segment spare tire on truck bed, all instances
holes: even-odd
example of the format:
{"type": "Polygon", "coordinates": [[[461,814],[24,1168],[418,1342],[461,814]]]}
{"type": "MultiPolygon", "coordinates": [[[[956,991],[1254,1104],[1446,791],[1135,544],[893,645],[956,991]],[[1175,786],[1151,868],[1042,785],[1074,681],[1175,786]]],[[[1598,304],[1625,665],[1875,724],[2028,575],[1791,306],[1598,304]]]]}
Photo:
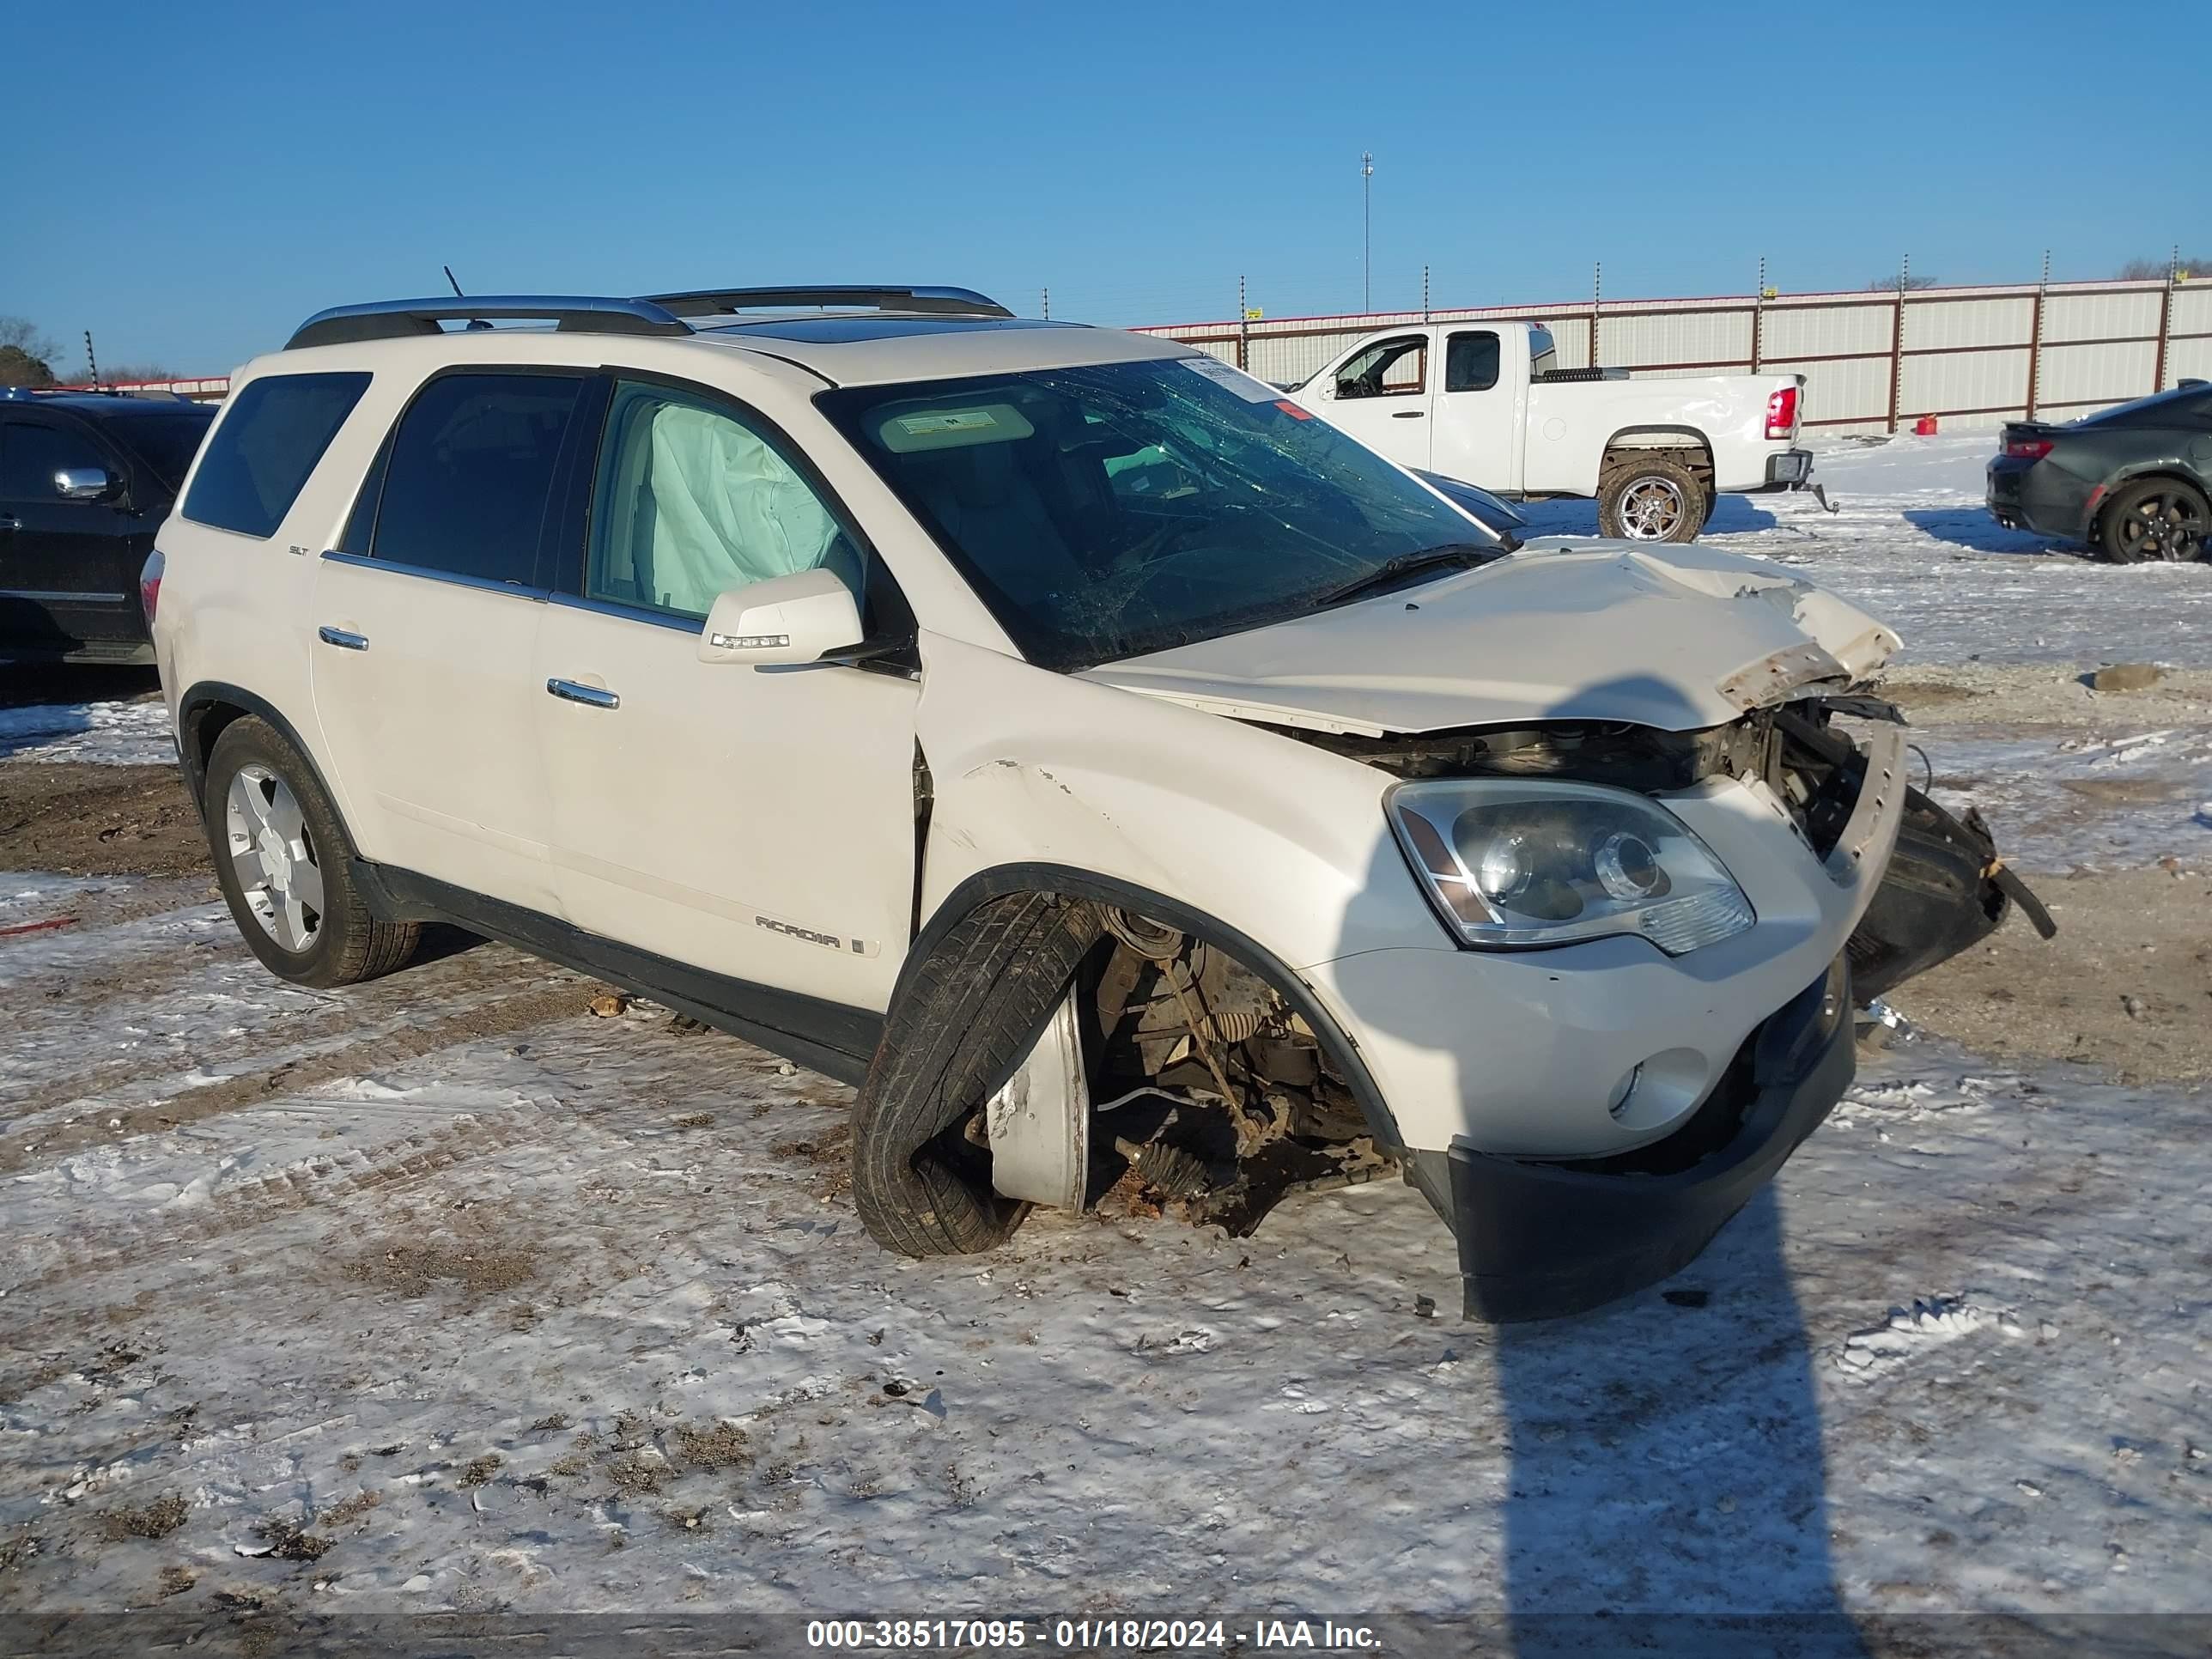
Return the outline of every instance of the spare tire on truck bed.
{"type": "Polygon", "coordinates": [[[853,1177],[854,1204],[866,1230],[882,1247],[911,1258],[979,1253],[1000,1244],[1021,1224],[1031,1206],[997,1193],[990,1182],[990,1152],[966,1134],[967,1124],[1023,1064],[1085,957],[1105,931],[1096,904],[1048,893],[1020,893],[991,900],[961,919],[901,975],[879,1043],[855,1103],[853,1177]]]}

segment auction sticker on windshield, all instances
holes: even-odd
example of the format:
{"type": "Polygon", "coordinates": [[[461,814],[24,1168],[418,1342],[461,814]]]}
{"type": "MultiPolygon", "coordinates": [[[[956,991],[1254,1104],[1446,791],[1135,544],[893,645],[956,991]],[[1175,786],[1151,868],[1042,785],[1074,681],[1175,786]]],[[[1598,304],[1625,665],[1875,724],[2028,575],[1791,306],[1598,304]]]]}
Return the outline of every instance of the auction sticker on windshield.
{"type": "Polygon", "coordinates": [[[1177,361],[1191,372],[1197,374],[1234,392],[1246,401],[1256,404],[1274,403],[1280,395],[1278,390],[1213,357],[1202,356],[1177,361]]]}

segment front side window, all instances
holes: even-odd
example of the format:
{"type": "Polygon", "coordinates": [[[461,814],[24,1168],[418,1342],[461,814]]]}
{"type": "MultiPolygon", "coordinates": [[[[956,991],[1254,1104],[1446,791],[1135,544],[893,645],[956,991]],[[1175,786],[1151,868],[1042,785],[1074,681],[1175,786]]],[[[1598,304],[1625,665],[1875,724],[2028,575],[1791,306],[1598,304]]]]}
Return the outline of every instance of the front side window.
{"type": "Polygon", "coordinates": [[[1379,342],[1361,351],[1336,373],[1335,395],[1340,400],[1419,394],[1425,389],[1426,337],[1413,336],[1379,342]]]}
{"type": "Polygon", "coordinates": [[[617,387],[609,415],[593,507],[586,597],[704,618],[720,593],[744,584],[827,565],[859,593],[860,563],[855,548],[821,497],[772,441],[727,407],[659,386],[624,382],[617,387]]]}
{"type": "Polygon", "coordinates": [[[41,423],[11,421],[0,428],[0,500],[23,502],[48,503],[62,501],[55,482],[55,474],[62,470],[94,468],[109,471],[112,464],[90,439],[74,430],[41,423]]]}
{"type": "Polygon", "coordinates": [[[376,559],[492,582],[539,586],[539,554],[550,513],[553,479],[586,378],[582,375],[467,372],[444,375],[428,382],[402,417],[390,441],[368,550],[376,559]]]}
{"type": "Polygon", "coordinates": [[[1068,672],[1310,613],[1391,562],[1446,548],[1493,554],[1495,539],[1398,468],[1259,381],[1207,358],[1116,363],[823,392],[817,402],[939,544],[1030,661],[1068,672]]]}
{"type": "Polygon", "coordinates": [[[218,421],[182,508],[183,516],[198,523],[264,538],[274,534],[338,429],[371,381],[366,372],[261,376],[237,392],[218,421]]]}
{"type": "Polygon", "coordinates": [[[1446,392],[1480,392],[1494,388],[1498,383],[1500,357],[1499,337],[1493,331],[1453,333],[1447,343],[1446,392]]]}

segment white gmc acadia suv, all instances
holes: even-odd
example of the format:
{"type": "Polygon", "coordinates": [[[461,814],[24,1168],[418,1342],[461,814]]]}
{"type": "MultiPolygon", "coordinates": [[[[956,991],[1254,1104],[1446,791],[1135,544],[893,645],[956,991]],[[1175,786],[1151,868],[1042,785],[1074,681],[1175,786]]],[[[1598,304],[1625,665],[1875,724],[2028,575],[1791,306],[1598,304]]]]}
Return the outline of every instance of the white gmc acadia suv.
{"type": "Polygon", "coordinates": [[[1038,1203],[1079,1209],[1118,1182],[1196,1218],[1246,1229],[1288,1190],[1401,1170],[1456,1232],[1469,1314],[1503,1320],[1577,1310],[1646,1285],[1686,1262],[1823,1117],[1852,1075],[1851,1000],[1978,939],[2023,893],[1981,832],[1907,788],[1898,714],[1863,688],[1898,640],[1860,611],[1782,570],[1711,551],[1568,539],[1523,547],[1273,389],[1176,342],[1015,318],[960,289],[823,289],[387,303],[325,311],[242,372],[147,567],[144,590],[180,757],[240,933],[275,974],[338,986],[402,967],[423,921],[444,920],[601,975],[856,1085],[854,1200],[876,1239],[915,1256],[992,1248],[1038,1203]]]}

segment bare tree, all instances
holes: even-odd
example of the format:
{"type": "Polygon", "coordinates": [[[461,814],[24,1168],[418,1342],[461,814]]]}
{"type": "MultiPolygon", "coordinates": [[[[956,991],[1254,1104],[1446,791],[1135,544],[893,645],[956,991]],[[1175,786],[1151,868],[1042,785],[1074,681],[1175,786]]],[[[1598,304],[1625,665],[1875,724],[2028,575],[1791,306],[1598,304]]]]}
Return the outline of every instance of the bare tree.
{"type": "Polygon", "coordinates": [[[105,386],[126,385],[145,382],[174,380],[183,377],[173,368],[158,362],[111,364],[100,365],[100,381],[105,386]]]}
{"type": "MultiPolygon", "coordinates": [[[[2118,280],[2165,280],[2168,275],[2168,260],[2165,258],[2139,258],[2127,261],[2116,274],[2118,280]]],[[[2184,257],[2178,261],[2179,270],[2197,274],[2212,275],[2212,258],[2192,258],[2184,257]]]]}
{"type": "Polygon", "coordinates": [[[42,386],[56,383],[50,364],[61,349],[58,343],[38,329],[27,319],[0,315],[0,386],[42,386]]]}
{"type": "Polygon", "coordinates": [[[1934,288],[1939,284],[1938,277],[1923,274],[1913,274],[1905,277],[1901,283],[1898,275],[1893,274],[1871,279],[1866,285],[1867,290],[1872,292],[1895,292],[1901,287],[1910,292],[1934,288]]]}

